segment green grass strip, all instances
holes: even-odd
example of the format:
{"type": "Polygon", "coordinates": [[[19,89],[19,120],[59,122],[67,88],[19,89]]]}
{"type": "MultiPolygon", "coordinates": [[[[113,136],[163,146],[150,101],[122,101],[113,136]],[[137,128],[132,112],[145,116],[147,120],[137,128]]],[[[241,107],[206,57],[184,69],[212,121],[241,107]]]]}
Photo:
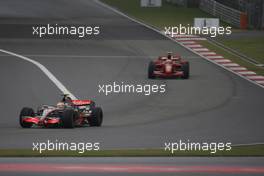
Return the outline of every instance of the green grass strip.
{"type": "Polygon", "coordinates": [[[199,41],[199,43],[203,45],[205,47],[211,50],[212,51],[216,52],[217,54],[221,55],[226,59],[228,59],[234,62],[235,63],[239,64],[239,65],[247,68],[248,70],[253,71],[260,75],[264,75],[264,69],[261,67],[255,65],[244,60],[243,60],[239,57],[233,54],[228,52],[222,48],[218,46],[214,45],[207,41],[199,41]]]}
{"type": "Polygon", "coordinates": [[[243,54],[252,58],[257,61],[261,64],[264,64],[264,54],[263,50],[264,46],[264,36],[257,36],[247,37],[248,36],[239,38],[232,39],[227,38],[219,39],[219,42],[239,52],[243,53],[243,54]]]}
{"type": "Polygon", "coordinates": [[[176,151],[172,154],[170,151],[166,151],[163,149],[131,149],[111,150],[89,151],[83,153],[79,153],[76,151],[47,151],[40,153],[38,151],[34,151],[27,149],[0,149],[0,157],[166,157],[189,156],[244,156],[264,156],[264,145],[250,145],[246,146],[238,146],[232,147],[232,150],[228,151],[218,151],[214,154],[210,153],[210,151],[176,151]]]}

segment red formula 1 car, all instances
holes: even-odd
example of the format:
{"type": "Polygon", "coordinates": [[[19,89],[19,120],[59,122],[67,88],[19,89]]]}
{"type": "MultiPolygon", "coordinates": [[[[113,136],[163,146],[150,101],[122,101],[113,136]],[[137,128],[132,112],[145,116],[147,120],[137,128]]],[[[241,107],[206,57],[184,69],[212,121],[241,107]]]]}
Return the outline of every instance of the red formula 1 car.
{"type": "Polygon", "coordinates": [[[187,61],[182,60],[181,57],[176,55],[174,56],[170,53],[169,52],[167,56],[161,56],[157,59],[155,61],[151,61],[149,64],[148,71],[148,78],[153,79],[158,77],[161,78],[179,78],[188,79],[189,77],[189,62],[187,61]]]}
{"type": "Polygon", "coordinates": [[[34,126],[46,127],[49,128],[49,127],[53,128],[57,127],[66,128],[71,128],[83,126],[87,124],[91,126],[101,126],[103,119],[103,112],[100,107],[96,107],[94,102],[91,100],[73,100],[67,95],[63,95],[63,99],[55,106],[43,105],[38,108],[36,112],[31,108],[25,107],[21,110],[19,120],[21,127],[26,128],[30,128],[34,126]]]}

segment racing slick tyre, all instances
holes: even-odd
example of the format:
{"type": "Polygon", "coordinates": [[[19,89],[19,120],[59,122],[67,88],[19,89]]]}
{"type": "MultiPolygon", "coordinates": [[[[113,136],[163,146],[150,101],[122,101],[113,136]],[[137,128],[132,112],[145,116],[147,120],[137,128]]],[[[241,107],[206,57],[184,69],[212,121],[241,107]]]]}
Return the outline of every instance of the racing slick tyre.
{"type": "Polygon", "coordinates": [[[90,126],[94,126],[98,127],[102,125],[103,119],[103,112],[101,108],[99,107],[95,107],[92,111],[91,117],[88,119],[90,126]]]}
{"type": "Polygon", "coordinates": [[[61,118],[62,122],[62,127],[65,128],[74,128],[74,110],[70,109],[66,109],[63,113],[62,116],[62,120],[61,118]]]}
{"type": "Polygon", "coordinates": [[[155,64],[152,60],[149,64],[148,69],[148,78],[150,79],[154,79],[155,77],[154,72],[155,68],[155,64]]]}
{"type": "Polygon", "coordinates": [[[33,124],[31,123],[27,123],[23,122],[23,118],[24,116],[28,116],[32,117],[35,116],[34,110],[31,108],[24,107],[21,111],[20,114],[19,118],[20,124],[21,127],[24,128],[31,128],[33,124]]]}
{"type": "Polygon", "coordinates": [[[182,78],[184,79],[188,79],[189,77],[189,62],[187,62],[183,64],[182,67],[183,74],[182,78]]]}

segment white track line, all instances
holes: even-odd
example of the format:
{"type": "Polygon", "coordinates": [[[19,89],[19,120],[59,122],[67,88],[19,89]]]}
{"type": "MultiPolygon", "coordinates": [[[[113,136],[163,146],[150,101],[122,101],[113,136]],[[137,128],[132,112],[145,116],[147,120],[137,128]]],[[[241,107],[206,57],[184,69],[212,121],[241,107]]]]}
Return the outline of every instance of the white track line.
{"type": "Polygon", "coordinates": [[[11,52],[6,50],[0,49],[0,52],[5,53],[9,55],[11,55],[18,58],[22,59],[31,63],[38,67],[43,73],[45,73],[48,78],[60,89],[62,93],[66,94],[70,94],[68,95],[73,99],[77,99],[61,82],[44,66],[38,62],[27,57],[11,52]]]}

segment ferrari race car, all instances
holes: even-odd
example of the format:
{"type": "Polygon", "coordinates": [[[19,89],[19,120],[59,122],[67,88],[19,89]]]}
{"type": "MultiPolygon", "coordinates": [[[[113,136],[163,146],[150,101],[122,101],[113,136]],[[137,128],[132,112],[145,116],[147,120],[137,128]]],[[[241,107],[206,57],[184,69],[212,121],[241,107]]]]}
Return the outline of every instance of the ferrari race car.
{"type": "Polygon", "coordinates": [[[153,79],[158,77],[161,78],[179,78],[188,79],[189,77],[189,62],[184,60],[179,56],[175,55],[173,57],[172,53],[169,52],[167,56],[161,56],[157,59],[149,63],[148,72],[148,78],[153,79]]]}
{"type": "Polygon", "coordinates": [[[20,112],[19,120],[21,127],[26,128],[30,128],[34,126],[44,127],[49,128],[71,128],[85,126],[87,123],[91,126],[101,126],[103,119],[103,112],[100,107],[96,107],[95,103],[91,100],[73,100],[67,95],[63,95],[63,99],[54,106],[47,105],[43,105],[38,108],[36,112],[31,108],[25,107],[20,112]]]}

